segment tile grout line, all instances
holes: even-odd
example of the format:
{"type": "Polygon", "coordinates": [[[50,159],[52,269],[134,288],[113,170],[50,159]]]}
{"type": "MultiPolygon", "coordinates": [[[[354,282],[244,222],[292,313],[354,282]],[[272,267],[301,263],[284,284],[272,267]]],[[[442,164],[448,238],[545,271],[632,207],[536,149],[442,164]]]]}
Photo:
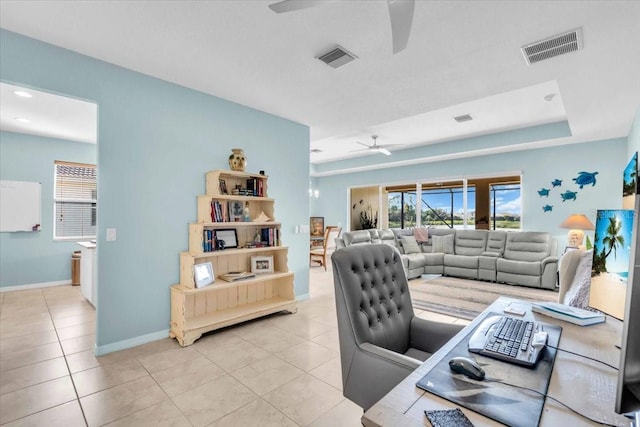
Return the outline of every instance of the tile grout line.
{"type": "Polygon", "coordinates": [[[73,387],[76,396],[76,400],[80,409],[86,427],[88,423],[84,409],[80,401],[79,395],[77,389],[73,376],[70,370],[69,364],[67,359],[67,355],[61,343],[57,328],[53,319],[50,308],[49,303],[46,297],[43,292],[43,299],[44,297],[46,307],[52,323],[54,325],[54,329],[60,348],[61,349],[69,377],[73,387]]]}

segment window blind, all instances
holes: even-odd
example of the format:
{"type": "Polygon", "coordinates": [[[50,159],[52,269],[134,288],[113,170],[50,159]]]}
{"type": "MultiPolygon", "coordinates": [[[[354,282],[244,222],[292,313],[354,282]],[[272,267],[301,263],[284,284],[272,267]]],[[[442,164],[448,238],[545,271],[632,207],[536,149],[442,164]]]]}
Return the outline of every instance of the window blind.
{"type": "Polygon", "coordinates": [[[54,210],[55,215],[54,228],[54,238],[63,239],[74,239],[93,238],[96,234],[96,211],[97,195],[96,172],[95,165],[55,161],[54,210]]]}

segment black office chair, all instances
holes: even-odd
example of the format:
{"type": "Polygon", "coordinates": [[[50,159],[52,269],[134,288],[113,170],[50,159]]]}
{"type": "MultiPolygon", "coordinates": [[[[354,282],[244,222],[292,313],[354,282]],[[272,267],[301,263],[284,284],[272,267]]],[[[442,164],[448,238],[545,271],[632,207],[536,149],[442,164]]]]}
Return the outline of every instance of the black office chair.
{"type": "Polygon", "coordinates": [[[331,257],[333,269],[344,396],[366,410],[379,400],[457,333],[461,330],[462,326],[424,320],[414,315],[407,279],[398,250],[386,244],[353,245],[335,251],[331,257]]]}

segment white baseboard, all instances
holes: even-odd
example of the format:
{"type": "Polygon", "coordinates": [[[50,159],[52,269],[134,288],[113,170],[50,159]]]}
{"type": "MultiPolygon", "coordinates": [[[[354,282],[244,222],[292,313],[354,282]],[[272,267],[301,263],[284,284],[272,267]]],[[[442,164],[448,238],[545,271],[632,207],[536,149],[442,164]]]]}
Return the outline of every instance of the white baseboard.
{"type": "Polygon", "coordinates": [[[169,329],[160,331],[135,337],[121,341],[101,346],[96,346],[93,353],[98,356],[130,348],[158,340],[168,338],[169,336],[169,329]]]}
{"type": "Polygon", "coordinates": [[[296,301],[302,301],[310,298],[310,294],[308,293],[300,295],[299,295],[295,297],[296,301]]]}
{"type": "Polygon", "coordinates": [[[34,289],[38,288],[60,286],[67,285],[71,285],[71,280],[66,280],[62,281],[56,281],[50,282],[36,283],[21,285],[10,286],[0,287],[0,292],[7,292],[25,290],[34,289]]]}

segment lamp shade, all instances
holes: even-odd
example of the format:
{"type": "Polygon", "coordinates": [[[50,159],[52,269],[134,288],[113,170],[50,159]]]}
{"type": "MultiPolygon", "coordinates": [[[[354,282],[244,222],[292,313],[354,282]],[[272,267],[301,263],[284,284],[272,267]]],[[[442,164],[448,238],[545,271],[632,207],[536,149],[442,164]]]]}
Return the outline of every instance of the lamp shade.
{"type": "Polygon", "coordinates": [[[589,219],[583,214],[572,214],[560,224],[560,228],[579,230],[594,230],[595,228],[589,219]]]}

